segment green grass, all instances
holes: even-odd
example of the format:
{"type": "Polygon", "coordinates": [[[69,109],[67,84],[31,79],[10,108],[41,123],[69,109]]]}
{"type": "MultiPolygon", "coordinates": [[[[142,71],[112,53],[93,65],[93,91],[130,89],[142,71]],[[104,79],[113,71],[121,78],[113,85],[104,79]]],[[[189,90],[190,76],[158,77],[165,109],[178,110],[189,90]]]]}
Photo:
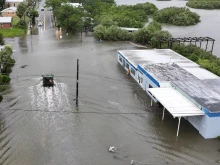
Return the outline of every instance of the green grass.
{"type": "MultiPolygon", "coordinates": [[[[18,23],[20,19],[17,15],[16,17],[13,17],[12,23],[13,27],[9,29],[0,29],[0,33],[2,33],[4,38],[9,38],[18,37],[22,36],[26,34],[26,29],[23,29],[15,25],[19,24],[18,23]]],[[[25,19],[28,23],[30,19],[29,18],[29,17],[26,16],[25,19]]]]}
{"type": "Polygon", "coordinates": [[[10,38],[22,36],[26,34],[26,30],[18,27],[16,26],[11,27],[13,28],[7,29],[0,29],[0,33],[2,33],[4,38],[10,38]]]}
{"type": "Polygon", "coordinates": [[[17,16],[15,17],[13,17],[12,24],[13,26],[17,25],[18,21],[19,23],[20,18],[17,16]]]}

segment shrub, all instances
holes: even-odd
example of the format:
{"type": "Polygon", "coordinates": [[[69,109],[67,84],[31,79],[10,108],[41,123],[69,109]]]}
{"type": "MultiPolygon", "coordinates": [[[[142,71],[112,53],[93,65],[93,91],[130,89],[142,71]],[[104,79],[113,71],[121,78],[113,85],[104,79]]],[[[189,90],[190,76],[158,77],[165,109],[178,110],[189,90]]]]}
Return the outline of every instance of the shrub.
{"type": "Polygon", "coordinates": [[[220,0],[205,0],[207,1],[201,0],[190,0],[185,4],[188,6],[192,8],[201,9],[220,9],[220,0]]]}
{"type": "Polygon", "coordinates": [[[153,17],[155,21],[157,21],[161,23],[167,23],[179,26],[187,26],[197,24],[199,21],[200,23],[200,17],[197,13],[193,12],[192,12],[187,8],[172,7],[168,7],[160,10],[156,12],[155,11],[154,17],[153,17]]]}
{"type": "Polygon", "coordinates": [[[5,75],[0,75],[0,83],[1,85],[7,83],[9,83],[11,79],[10,78],[9,76],[5,75]]]}
{"type": "Polygon", "coordinates": [[[4,45],[4,38],[2,33],[0,33],[0,45],[4,45]]]}
{"type": "Polygon", "coordinates": [[[104,25],[99,25],[94,28],[94,33],[96,38],[106,40],[119,41],[117,40],[124,41],[131,40],[133,37],[132,33],[129,32],[125,30],[120,29],[119,27],[114,25],[109,27],[103,26],[104,25]]]}
{"type": "Polygon", "coordinates": [[[0,97],[0,103],[3,99],[2,95],[1,94],[0,97]]]}
{"type": "Polygon", "coordinates": [[[20,20],[17,25],[19,27],[25,29],[27,28],[27,24],[26,21],[22,20],[20,20]]]}

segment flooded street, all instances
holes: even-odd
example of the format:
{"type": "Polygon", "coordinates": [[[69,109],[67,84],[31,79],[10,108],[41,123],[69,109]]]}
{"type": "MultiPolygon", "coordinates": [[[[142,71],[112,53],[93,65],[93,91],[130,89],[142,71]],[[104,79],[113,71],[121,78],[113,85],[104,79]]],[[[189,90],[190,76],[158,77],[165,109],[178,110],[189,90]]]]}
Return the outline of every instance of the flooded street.
{"type": "Polygon", "coordinates": [[[6,39],[7,43],[13,44],[15,64],[10,75],[12,81],[5,92],[3,101],[0,105],[0,164],[9,165],[110,165],[130,165],[132,160],[152,164],[216,164],[220,157],[220,143],[217,139],[205,140],[190,123],[184,120],[181,121],[180,133],[178,139],[176,135],[178,121],[169,114],[165,115],[164,121],[162,121],[162,108],[156,106],[150,107],[150,99],[138,85],[117,62],[117,50],[126,49],[136,49],[131,45],[125,42],[96,42],[91,33],[83,34],[82,40],[79,34],[73,36],[62,33],[62,40],[59,36],[61,32],[49,27],[50,23],[45,30],[39,26],[37,35],[29,35],[22,38],[6,39]],[[42,74],[54,74],[55,80],[55,87],[46,88],[42,87],[42,74]],[[76,64],[79,58],[79,108],[75,107],[76,79],[76,64]],[[115,146],[118,150],[114,153],[108,152],[109,146],[115,146]],[[25,68],[20,67],[27,64],[25,68]]]}

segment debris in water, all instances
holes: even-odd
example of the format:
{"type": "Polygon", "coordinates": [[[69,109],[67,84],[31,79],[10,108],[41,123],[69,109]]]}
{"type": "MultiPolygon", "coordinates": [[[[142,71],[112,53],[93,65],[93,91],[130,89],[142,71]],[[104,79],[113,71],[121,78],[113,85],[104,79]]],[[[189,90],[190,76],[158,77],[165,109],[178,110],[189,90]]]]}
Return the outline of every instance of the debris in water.
{"type": "Polygon", "coordinates": [[[24,68],[29,65],[23,65],[19,68],[24,68]]]}
{"type": "Polygon", "coordinates": [[[112,146],[111,145],[108,151],[110,152],[114,152],[113,153],[116,151],[116,147],[112,146]]]}

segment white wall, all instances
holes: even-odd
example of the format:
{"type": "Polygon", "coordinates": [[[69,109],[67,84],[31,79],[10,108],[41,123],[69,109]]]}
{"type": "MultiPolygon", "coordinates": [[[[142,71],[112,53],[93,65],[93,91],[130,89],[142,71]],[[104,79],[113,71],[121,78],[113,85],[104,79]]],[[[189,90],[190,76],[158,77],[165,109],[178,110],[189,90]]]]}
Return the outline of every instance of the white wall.
{"type": "Polygon", "coordinates": [[[210,138],[217,138],[215,137],[220,136],[220,117],[210,117],[206,115],[204,117],[203,115],[201,122],[200,131],[199,131],[202,136],[207,139],[210,138]]]}

